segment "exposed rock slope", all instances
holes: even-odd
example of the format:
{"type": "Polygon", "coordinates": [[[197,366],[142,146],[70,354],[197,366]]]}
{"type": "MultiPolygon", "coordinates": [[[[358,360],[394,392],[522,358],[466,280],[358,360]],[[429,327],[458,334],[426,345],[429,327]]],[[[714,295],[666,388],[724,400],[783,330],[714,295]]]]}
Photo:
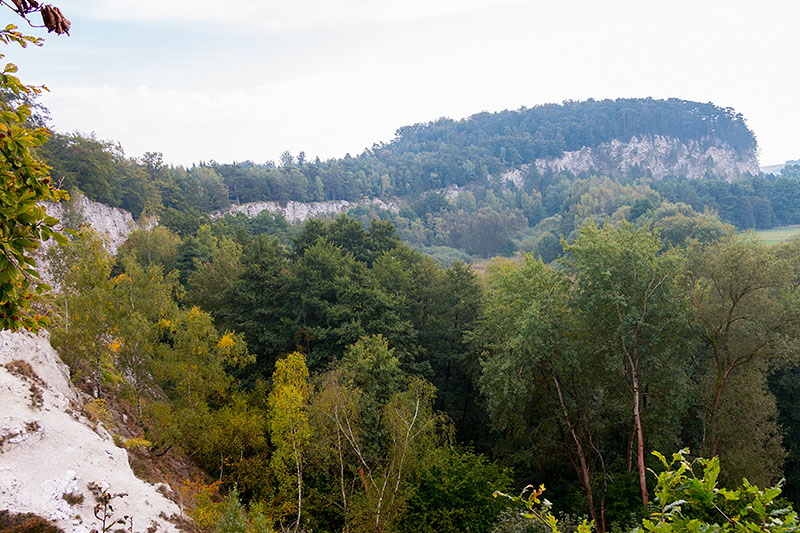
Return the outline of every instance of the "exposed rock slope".
{"type": "Polygon", "coordinates": [[[568,171],[574,174],[589,172],[618,177],[641,177],[649,175],[657,180],[667,176],[678,176],[693,179],[703,178],[707,175],[720,176],[732,180],[749,174],[756,175],[761,173],[755,152],[740,153],[724,143],[718,142],[709,146],[702,146],[693,140],[687,144],[675,138],[655,135],[651,137],[633,138],[627,142],[616,140],[592,148],[586,147],[576,151],[566,152],[556,159],[536,159],[534,165],[539,174],[568,171]]]}
{"type": "Polygon", "coordinates": [[[82,195],[69,202],[59,203],[50,203],[46,204],[48,214],[56,218],[70,222],[83,223],[90,225],[96,232],[105,238],[107,250],[112,254],[116,254],[117,249],[124,243],[129,233],[137,227],[130,212],[120,208],[115,208],[90,200],[86,196],[82,195]]]}
{"type": "Polygon", "coordinates": [[[359,205],[369,205],[397,212],[399,208],[396,203],[377,198],[361,202],[335,201],[306,203],[293,201],[289,201],[285,206],[277,202],[254,202],[237,205],[233,205],[229,208],[214,212],[211,216],[215,218],[230,214],[242,213],[251,219],[266,210],[275,213],[281,213],[290,223],[301,222],[311,218],[323,216],[330,216],[344,212],[359,205]]]}
{"type": "Polygon", "coordinates": [[[70,384],[68,370],[50,345],[48,334],[12,333],[5,331],[0,334],[0,433],[0,508],[22,513],[30,512],[54,521],[67,532],[86,533],[99,526],[93,514],[95,498],[89,486],[107,490],[111,494],[126,493],[126,497],[113,499],[114,517],[134,516],[134,532],[155,531],[179,531],[165,517],[179,514],[178,507],[158,492],[156,487],[137,479],[130,468],[126,451],[115,446],[110,435],[100,425],[93,431],[91,422],[79,414],[80,395],[70,384]]]}

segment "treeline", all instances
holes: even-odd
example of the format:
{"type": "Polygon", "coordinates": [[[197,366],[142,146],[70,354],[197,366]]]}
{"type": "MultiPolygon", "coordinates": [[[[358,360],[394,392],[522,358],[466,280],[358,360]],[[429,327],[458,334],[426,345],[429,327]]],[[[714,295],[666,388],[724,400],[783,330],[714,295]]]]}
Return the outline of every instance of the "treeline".
{"type": "Polygon", "coordinates": [[[702,455],[721,457],[723,485],[736,486],[742,477],[765,487],[785,474],[789,499],[798,502],[797,434],[796,347],[800,314],[797,287],[798,242],[769,248],[679,204],[664,203],[650,213],[642,206],[635,222],[582,223],[559,260],[548,266],[529,255],[523,262],[494,261],[483,278],[459,261],[445,267],[402,243],[390,222],[375,220],[365,226],[349,216],[292,227],[267,214],[261,220],[227,216],[180,236],[163,227],[133,234],[114,260],[88,235],[50,253],[63,294],[55,301],[53,341],[77,379],[98,396],[115,393],[135,406],[153,454],[177,449],[195,459],[220,484],[202,488],[195,519],[205,527],[228,531],[263,531],[280,527],[334,531],[522,531],[527,520],[491,493],[515,491],[530,482],[544,482],[568,525],[575,515],[592,518],[598,531],[627,531],[647,515],[656,480],[646,469],[662,470],[649,451],[688,448],[702,455]],[[651,223],[673,219],[672,247],[651,230],[651,223]],[[208,496],[220,487],[229,495],[221,505],[208,496]]]}
{"type": "MultiPolygon", "coordinates": [[[[652,222],[663,217],[663,202],[678,206],[683,218],[659,222],[666,239],[670,241],[668,224],[716,224],[718,233],[723,222],[741,229],[762,229],[800,223],[800,168],[789,166],[781,176],[763,175],[736,180],[668,178],[657,181],[646,179],[623,179],[565,174],[541,176],[532,169],[516,183],[491,181],[404,197],[398,212],[363,206],[352,208],[349,214],[366,224],[375,217],[393,223],[404,241],[446,263],[470,260],[470,256],[487,257],[534,251],[547,262],[559,255],[558,237],[574,238],[575,230],[589,218],[636,221],[641,215],[652,222]]],[[[287,176],[300,176],[308,164],[288,157],[283,166],[229,165],[213,164],[188,168],[164,166],[158,154],[149,154],[140,161],[124,157],[120,149],[91,137],[55,135],[43,150],[56,176],[63,176],[63,188],[82,191],[93,199],[130,210],[136,215],[159,215],[161,224],[184,236],[211,222],[208,213],[234,203],[275,197],[274,191],[291,189],[287,176]]],[[[318,174],[314,179],[318,194],[296,197],[306,200],[326,199],[326,188],[318,174]]],[[[277,214],[276,223],[285,224],[277,214]]]]}
{"type": "Polygon", "coordinates": [[[761,229],[800,223],[800,167],[787,167],[781,176],[767,175],[743,178],[732,182],[711,178],[700,180],[673,178],[658,180],[622,180],[606,177],[561,175],[544,178],[533,174],[525,176],[522,186],[499,184],[483,187],[454,189],[446,192],[428,192],[418,197],[396,213],[374,208],[356,207],[349,214],[365,222],[375,217],[391,221],[397,228],[403,240],[446,262],[455,258],[466,260],[471,256],[511,255],[515,251],[534,252],[548,262],[555,258],[559,250],[553,243],[562,235],[571,241],[579,227],[591,218],[636,221],[641,218],[657,225],[669,243],[681,244],[692,230],[697,239],[719,234],[725,223],[740,229],[761,229]]]}
{"type": "Polygon", "coordinates": [[[296,158],[285,151],[279,162],[224,164],[210,162],[188,169],[164,166],[159,154],[151,153],[138,160],[126,158],[119,145],[76,134],[55,134],[39,153],[53,169],[53,175],[68,188],[76,187],[93,200],[130,210],[137,217],[144,211],[156,214],[166,209],[210,211],[236,203],[260,201],[290,201],[358,200],[364,198],[416,195],[450,186],[487,185],[488,177],[530,163],[541,157],[557,157],[565,151],[594,146],[615,139],[626,141],[635,136],[667,135],[685,142],[696,142],[703,146],[723,142],[742,153],[755,150],[755,139],[741,116],[730,109],[681,100],[623,99],[544,105],[522,110],[478,114],[460,121],[446,119],[400,128],[391,143],[377,144],[356,157],[309,161],[302,151],[296,158]]]}

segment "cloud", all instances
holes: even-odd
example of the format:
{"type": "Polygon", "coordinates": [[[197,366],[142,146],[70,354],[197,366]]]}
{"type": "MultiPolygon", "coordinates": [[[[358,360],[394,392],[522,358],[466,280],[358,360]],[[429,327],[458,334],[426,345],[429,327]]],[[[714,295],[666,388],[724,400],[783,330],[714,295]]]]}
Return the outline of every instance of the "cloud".
{"type": "Polygon", "coordinates": [[[403,21],[444,16],[450,16],[482,9],[500,10],[504,6],[530,4],[522,0],[439,0],[435,2],[428,0],[405,0],[401,2],[388,2],[381,0],[294,0],[290,2],[270,0],[263,1],[251,0],[172,0],[168,2],[152,0],[80,0],[71,8],[77,13],[87,18],[105,20],[142,21],[149,22],[157,21],[199,23],[208,27],[221,26],[226,28],[236,27],[242,30],[260,31],[264,30],[277,32],[352,24],[403,21]]]}
{"type": "Polygon", "coordinates": [[[202,160],[255,160],[261,162],[277,158],[285,148],[295,153],[303,150],[311,156],[334,157],[349,152],[358,153],[375,140],[376,123],[383,124],[383,136],[388,138],[399,124],[395,118],[379,118],[366,114],[354,115],[352,97],[359,97],[365,106],[377,106],[378,92],[369,87],[359,94],[351,96],[349,88],[327,84],[322,80],[294,80],[252,88],[208,93],[198,91],[162,90],[143,85],[130,89],[109,86],[87,87],[56,87],[42,101],[52,112],[55,130],[95,131],[100,138],[119,141],[129,155],[138,156],[147,151],[163,152],[166,161],[185,165],[202,160]]]}

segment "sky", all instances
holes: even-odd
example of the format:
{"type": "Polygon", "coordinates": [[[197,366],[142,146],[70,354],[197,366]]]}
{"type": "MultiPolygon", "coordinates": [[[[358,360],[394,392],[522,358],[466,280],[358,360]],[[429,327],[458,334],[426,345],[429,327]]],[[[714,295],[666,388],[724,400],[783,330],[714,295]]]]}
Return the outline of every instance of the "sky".
{"type": "MultiPolygon", "coordinates": [[[[72,23],[71,36],[48,35],[40,28],[28,32],[45,37],[44,47],[6,48],[6,59],[18,63],[21,80],[49,87],[41,101],[50,109],[51,127],[62,132],[95,133],[98,138],[120,142],[128,156],[138,157],[147,152],[161,152],[167,163],[185,165],[214,160],[220,162],[277,160],[284,150],[324,159],[358,154],[375,143],[390,141],[399,127],[444,117],[458,119],[483,111],[491,112],[562,101],[626,97],[681,98],[732,107],[743,114],[757,138],[762,166],[800,158],[800,100],[798,67],[800,2],[785,0],[726,0],[257,0],[52,0],[72,23]]],[[[25,23],[6,8],[3,23],[25,23]]]]}

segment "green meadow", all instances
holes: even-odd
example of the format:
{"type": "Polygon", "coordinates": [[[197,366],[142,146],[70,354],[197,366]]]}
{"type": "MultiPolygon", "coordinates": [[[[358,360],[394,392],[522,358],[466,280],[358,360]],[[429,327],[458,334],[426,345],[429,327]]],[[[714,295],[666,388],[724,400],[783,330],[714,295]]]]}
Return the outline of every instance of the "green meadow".
{"type": "Polygon", "coordinates": [[[756,235],[766,244],[772,244],[789,241],[799,236],[800,236],[800,225],[789,225],[765,230],[755,231],[756,235]]]}

